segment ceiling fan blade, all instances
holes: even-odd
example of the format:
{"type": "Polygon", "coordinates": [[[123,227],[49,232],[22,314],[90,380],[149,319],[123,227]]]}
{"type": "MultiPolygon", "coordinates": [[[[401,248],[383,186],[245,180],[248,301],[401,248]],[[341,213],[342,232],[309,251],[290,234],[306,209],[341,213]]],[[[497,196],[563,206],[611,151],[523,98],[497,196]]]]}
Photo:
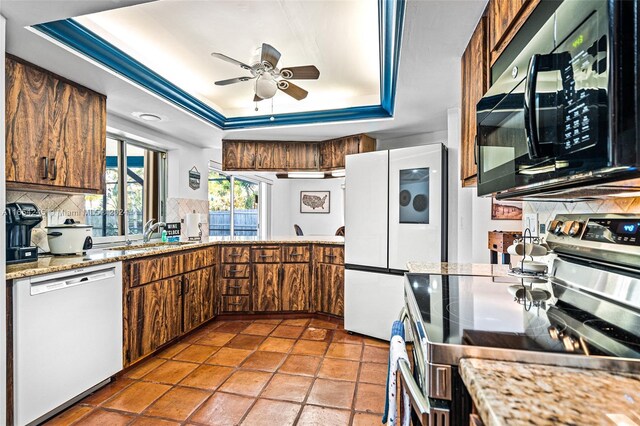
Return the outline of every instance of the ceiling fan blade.
{"type": "Polygon", "coordinates": [[[297,100],[301,100],[307,97],[308,93],[307,91],[292,83],[287,81],[282,80],[278,82],[278,89],[284,92],[297,100]]]}
{"type": "Polygon", "coordinates": [[[315,66],[311,65],[306,66],[286,67],[281,70],[280,73],[281,76],[286,79],[318,79],[320,74],[319,70],[315,66]]]}
{"type": "Polygon", "coordinates": [[[264,100],[258,96],[259,95],[254,94],[254,97],[253,102],[258,102],[264,100]]]}
{"type": "Polygon", "coordinates": [[[263,43],[261,53],[261,62],[267,62],[274,68],[275,68],[281,56],[280,52],[276,50],[273,46],[269,45],[270,44],[263,43]]]}
{"type": "Polygon", "coordinates": [[[237,78],[228,79],[224,80],[216,81],[215,84],[216,85],[222,86],[236,83],[248,81],[253,79],[255,77],[239,77],[237,78]]]}
{"type": "Polygon", "coordinates": [[[212,56],[219,59],[232,64],[237,65],[244,69],[249,70],[252,68],[248,65],[232,58],[221,53],[214,52],[210,54],[212,56]]]}

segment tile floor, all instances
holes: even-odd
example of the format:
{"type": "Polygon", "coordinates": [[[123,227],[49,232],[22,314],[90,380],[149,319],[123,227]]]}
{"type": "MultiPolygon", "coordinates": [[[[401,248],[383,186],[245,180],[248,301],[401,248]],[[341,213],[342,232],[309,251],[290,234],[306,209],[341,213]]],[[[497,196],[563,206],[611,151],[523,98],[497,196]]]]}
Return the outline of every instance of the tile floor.
{"type": "Polygon", "coordinates": [[[166,349],[161,353],[128,371],[111,384],[91,395],[50,421],[48,425],[235,425],[268,426],[301,425],[380,425],[384,402],[388,343],[373,339],[346,333],[340,323],[313,319],[270,319],[250,321],[226,320],[215,321],[166,349]]]}

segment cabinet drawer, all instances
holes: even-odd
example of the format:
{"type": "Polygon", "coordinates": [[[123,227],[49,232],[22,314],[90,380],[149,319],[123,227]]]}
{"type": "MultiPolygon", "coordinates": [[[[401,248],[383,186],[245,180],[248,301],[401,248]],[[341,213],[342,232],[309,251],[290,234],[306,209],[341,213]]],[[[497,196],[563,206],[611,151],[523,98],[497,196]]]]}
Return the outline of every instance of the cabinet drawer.
{"type": "Polygon", "coordinates": [[[265,247],[263,248],[251,248],[251,259],[253,263],[276,263],[280,262],[280,247],[265,247]]]}
{"type": "Polygon", "coordinates": [[[343,247],[337,246],[316,246],[314,254],[316,262],[321,263],[340,264],[344,264],[344,252],[343,247]]]}
{"type": "Polygon", "coordinates": [[[184,255],[184,271],[191,271],[210,266],[214,263],[214,248],[210,248],[206,249],[202,249],[189,252],[184,255]]]}
{"type": "Polygon", "coordinates": [[[221,312],[249,312],[249,296],[221,296],[221,312]]]}
{"type": "Polygon", "coordinates": [[[129,270],[129,285],[132,287],[149,283],[163,278],[163,265],[168,259],[164,260],[158,257],[155,257],[150,259],[143,259],[130,262],[128,266],[129,270]]]}
{"type": "Polygon", "coordinates": [[[248,278],[250,269],[248,264],[226,264],[222,266],[222,278],[248,278]]]}
{"type": "Polygon", "coordinates": [[[250,289],[250,283],[248,279],[221,279],[221,291],[222,295],[249,295],[250,289]]]}
{"type": "Polygon", "coordinates": [[[296,245],[292,246],[284,246],[282,250],[283,262],[288,263],[302,263],[309,262],[310,256],[310,251],[308,245],[296,245]]]}
{"type": "Polygon", "coordinates": [[[250,250],[248,246],[223,246],[221,249],[221,259],[222,263],[249,263],[250,257],[250,250]]]}

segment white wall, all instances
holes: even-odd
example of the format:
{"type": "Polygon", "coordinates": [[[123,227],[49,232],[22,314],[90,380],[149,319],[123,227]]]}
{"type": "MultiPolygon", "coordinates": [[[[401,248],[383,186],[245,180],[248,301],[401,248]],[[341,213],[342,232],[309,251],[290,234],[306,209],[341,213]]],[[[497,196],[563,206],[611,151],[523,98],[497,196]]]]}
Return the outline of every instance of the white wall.
{"type": "MultiPolygon", "coordinates": [[[[6,329],[6,305],[4,301],[6,298],[6,286],[1,284],[0,289],[0,323],[0,354],[0,397],[0,422],[6,418],[6,367],[6,333],[4,332],[6,329]]],[[[0,125],[0,152],[5,153],[5,123],[4,119],[5,115],[5,58],[4,60],[6,38],[5,34],[6,22],[4,17],[0,14],[0,46],[2,69],[0,72],[0,115],[3,119],[0,125]]],[[[0,250],[0,275],[5,276],[6,271],[5,267],[6,255],[5,250],[0,250]]],[[[5,178],[0,178],[0,205],[5,206],[5,178]]],[[[0,240],[2,243],[2,248],[6,246],[5,226],[0,226],[0,240]]],[[[5,176],[5,162],[0,160],[0,176],[5,176]]]]}
{"type": "Polygon", "coordinates": [[[293,225],[298,224],[302,229],[305,235],[334,235],[336,230],[344,224],[344,191],[342,187],[344,183],[344,178],[336,178],[332,179],[275,179],[272,188],[272,209],[271,213],[272,221],[271,232],[273,236],[294,235],[293,225]],[[330,191],[330,213],[324,214],[300,213],[300,191],[326,191],[330,191]]]}

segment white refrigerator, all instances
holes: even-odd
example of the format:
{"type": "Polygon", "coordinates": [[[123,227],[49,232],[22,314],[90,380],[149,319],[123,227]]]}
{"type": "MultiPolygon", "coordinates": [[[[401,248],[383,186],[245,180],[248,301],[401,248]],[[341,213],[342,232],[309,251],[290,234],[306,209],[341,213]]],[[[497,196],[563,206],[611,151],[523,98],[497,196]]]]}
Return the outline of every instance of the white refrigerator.
{"type": "Polygon", "coordinates": [[[404,304],[403,279],[407,261],[441,262],[447,260],[447,151],[442,143],[422,146],[350,155],[346,157],[345,202],[345,330],[383,339],[389,340],[392,324],[404,304]]]}

